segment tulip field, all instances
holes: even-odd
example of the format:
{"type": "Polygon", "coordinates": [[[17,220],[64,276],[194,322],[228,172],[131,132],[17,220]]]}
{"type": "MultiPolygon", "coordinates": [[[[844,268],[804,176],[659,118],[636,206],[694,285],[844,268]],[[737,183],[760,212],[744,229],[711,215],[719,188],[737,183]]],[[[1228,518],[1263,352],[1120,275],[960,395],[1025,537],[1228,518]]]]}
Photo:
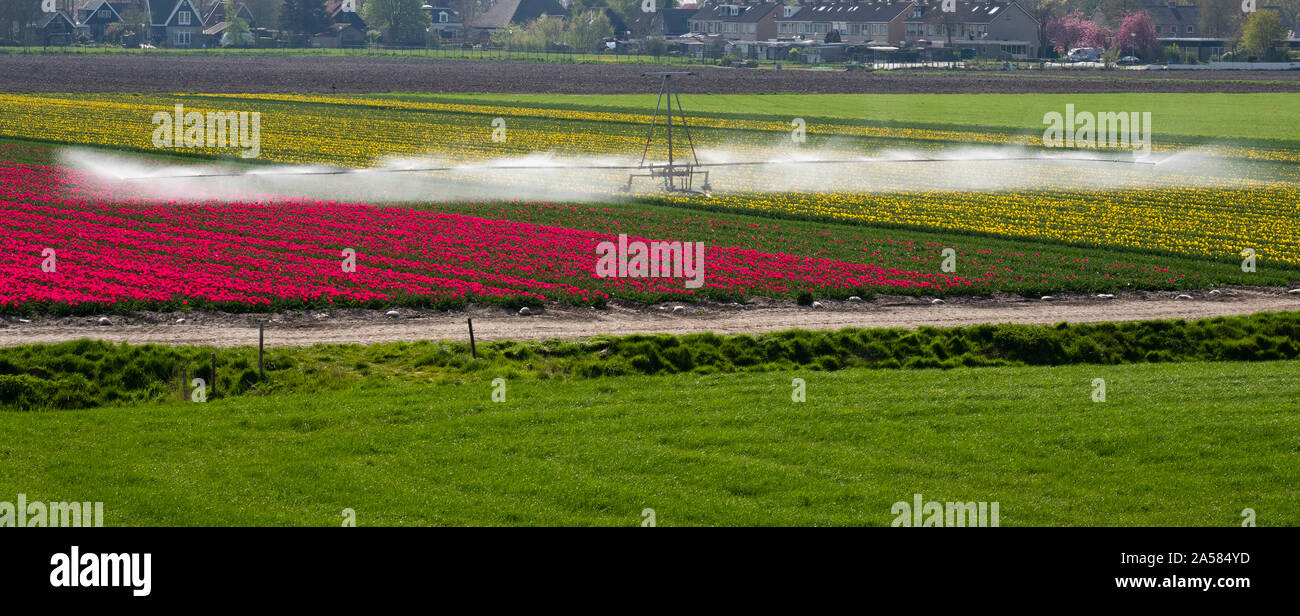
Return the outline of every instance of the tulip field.
{"type": "MultiPolygon", "coordinates": [[[[31,258],[9,260],[0,270],[8,283],[0,294],[0,306],[39,304],[97,307],[201,304],[227,308],[332,304],[357,305],[409,304],[452,305],[470,299],[511,304],[536,304],[550,300],[599,305],[611,296],[652,297],[688,294],[680,280],[645,278],[595,278],[596,245],[615,236],[533,224],[373,205],[294,201],[222,204],[140,203],[124,199],[110,188],[59,169],[26,165],[0,166],[0,213],[6,227],[2,252],[31,258]],[[56,250],[57,268],[51,273],[35,267],[46,247],[56,250]],[[342,251],[349,247],[358,255],[356,271],[343,271],[342,251]],[[100,197],[67,199],[63,194],[100,197]]],[[[785,295],[796,289],[927,289],[932,292],[974,286],[975,282],[958,276],[885,268],[868,264],[769,253],[724,246],[710,246],[704,256],[709,268],[706,291],[716,296],[785,295]]]]}
{"type": "MultiPolygon", "coordinates": [[[[1216,148],[1217,166],[1231,171],[1209,178],[1187,173],[1153,186],[1144,169],[1114,168],[1077,181],[1078,168],[1032,167],[1008,189],[740,192],[688,197],[647,194],[628,199],[566,204],[534,200],[374,203],[265,194],[255,198],[191,192],[186,199],[152,197],[144,188],[66,166],[57,151],[68,144],[133,154],[146,165],[231,161],[229,152],[160,150],[151,143],[151,114],[182,105],[188,110],[237,110],[263,113],[262,161],[366,167],[403,154],[467,161],[541,151],[571,155],[615,155],[638,151],[649,116],[617,107],[374,96],[259,95],[0,94],[0,166],[0,223],[4,228],[0,310],[78,312],[207,307],[236,311],[328,306],[458,306],[473,301],[513,306],[546,304],[601,305],[613,298],[647,301],[813,296],[986,294],[1001,290],[1028,294],[1123,289],[1191,289],[1226,284],[1285,284],[1300,277],[1299,151],[1290,140],[1256,137],[1216,148]],[[670,278],[603,278],[595,275],[595,246],[624,232],[638,240],[707,241],[705,285],[693,290],[670,278]],[[1249,276],[1236,267],[1247,247],[1267,266],[1249,276]],[[961,268],[945,272],[938,266],[945,247],[956,250],[961,268]],[[491,135],[495,118],[506,118],[510,137],[498,143],[491,135]],[[41,269],[47,248],[57,256],[56,271],[41,269]],[[348,249],[356,255],[355,272],[341,266],[348,249]]],[[[837,141],[868,152],[890,146],[938,152],[954,143],[1035,146],[1033,135],[991,127],[840,123],[814,117],[806,123],[809,140],[837,141]]],[[[725,144],[734,151],[759,153],[789,132],[788,121],[755,114],[705,114],[692,120],[698,147],[725,144]]],[[[914,168],[884,167],[873,180],[888,184],[918,175],[914,168]]],[[[1193,137],[1171,135],[1155,144],[1158,152],[1188,147],[1193,137]]],[[[785,171],[755,167],[751,177],[785,171]]]]}
{"type": "MultiPolygon", "coordinates": [[[[683,94],[692,137],[673,152],[679,165],[696,148],[712,188],[690,193],[658,190],[651,178],[627,179],[641,158],[663,161],[662,142],[647,147],[654,95],[418,93],[31,93],[0,85],[0,434],[0,500],[103,502],[107,526],[348,525],[891,525],[899,503],[1000,503],[1002,526],[1244,525],[1299,525],[1296,398],[1300,348],[1300,115],[1293,91],[1193,90],[1195,75],[1158,80],[1170,91],[1070,88],[1070,76],[1033,71],[1050,88],[998,95],[994,73],[922,71],[916,78],[990,82],[966,94],[683,94]],[[1046,146],[1041,118],[1066,107],[1152,115],[1149,157],[1110,147],[1074,151],[1046,146]],[[256,147],[198,143],[218,128],[160,142],[156,118],[182,112],[258,116],[256,147]],[[701,275],[636,276],[623,246],[645,243],[648,261],[699,246],[701,275]]],[[[888,80],[878,72],[807,72],[839,92],[888,80]]],[[[796,71],[708,69],[761,83],[796,71]]],[[[299,81],[262,90],[324,88],[299,81]]],[[[501,66],[474,64],[504,80],[501,66]]]]}

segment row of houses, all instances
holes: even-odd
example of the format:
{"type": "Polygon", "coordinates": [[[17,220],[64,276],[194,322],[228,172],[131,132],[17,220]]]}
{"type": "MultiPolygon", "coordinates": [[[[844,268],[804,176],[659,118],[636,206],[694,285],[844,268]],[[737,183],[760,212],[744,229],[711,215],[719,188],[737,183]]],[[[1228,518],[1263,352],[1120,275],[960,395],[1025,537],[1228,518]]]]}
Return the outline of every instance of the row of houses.
{"type": "MultiPolygon", "coordinates": [[[[745,58],[783,57],[791,49],[834,40],[840,46],[865,46],[880,50],[959,48],[980,57],[1008,59],[1044,57],[1038,20],[1017,0],[958,0],[946,6],[939,0],[812,1],[790,4],[777,0],[709,0],[703,3],[636,13],[625,21],[609,8],[587,10],[604,12],[613,27],[613,37],[620,41],[662,37],[674,47],[694,55],[730,54],[745,58]]],[[[170,47],[214,47],[229,41],[227,11],[223,0],[80,0],[72,14],[45,13],[36,31],[46,45],[58,45],[81,39],[105,42],[112,24],[125,22],[123,15],[133,8],[141,10],[149,23],[142,24],[148,43],[170,47]]],[[[496,0],[488,10],[467,23],[449,0],[428,0],[422,5],[432,22],[431,33],[447,42],[486,43],[494,32],[546,16],[570,17],[570,0],[496,0]]],[[[1203,59],[1222,53],[1229,44],[1224,38],[1201,36],[1199,8],[1160,0],[1148,0],[1145,4],[1161,43],[1197,51],[1203,59]]],[[[329,27],[311,37],[313,47],[356,47],[365,44],[367,26],[358,14],[346,10],[342,0],[329,0],[326,4],[329,27]]],[[[252,12],[241,2],[232,3],[234,14],[258,30],[252,12]]]]}
{"type": "MultiPolygon", "coordinates": [[[[824,41],[833,30],[843,43],[885,46],[959,46],[978,48],[980,55],[1038,57],[1038,23],[1016,0],[980,2],[959,0],[953,13],[943,12],[937,1],[813,2],[792,5],[772,0],[715,0],[698,5],[638,13],[626,22],[608,9],[604,9],[614,28],[614,38],[621,40],[660,36],[688,47],[727,47],[727,52],[744,57],[763,57],[768,49],[786,48],[793,41],[824,41]]],[[[37,29],[45,45],[66,44],[77,39],[105,42],[111,25],[124,23],[123,13],[134,6],[147,15],[146,39],[152,45],[183,48],[214,47],[228,41],[225,3],[218,0],[83,0],[71,16],[61,12],[45,14],[37,29]]],[[[433,31],[446,41],[488,42],[492,32],[547,16],[569,16],[568,0],[499,0],[469,25],[447,0],[431,0],[423,6],[431,18],[433,31]]],[[[348,47],[364,45],[367,26],[357,13],[344,11],[341,0],[331,0],[325,4],[331,27],[312,36],[313,47],[348,47]]],[[[255,30],[258,24],[246,4],[234,2],[234,12],[255,30]]]]}
{"type": "MultiPolygon", "coordinates": [[[[793,41],[824,41],[833,30],[843,43],[889,46],[942,46],[961,42],[964,47],[985,48],[1016,57],[1038,56],[1038,21],[1015,0],[979,2],[958,0],[952,13],[943,12],[938,1],[818,2],[787,4],[774,0],[711,0],[700,5],[690,4],[648,12],[637,12],[624,22],[615,14],[610,15],[614,38],[624,40],[656,36],[690,46],[724,46],[742,56],[757,57],[759,47],[787,46],[793,41]]],[[[569,9],[563,0],[498,0],[487,12],[463,29],[467,40],[487,41],[493,31],[547,16],[569,16],[569,9]]]]}
{"type": "Polygon", "coordinates": [[[732,41],[775,42],[794,40],[826,41],[829,35],[843,43],[884,47],[934,47],[957,46],[991,50],[1014,57],[1036,57],[1039,53],[1038,21],[1017,2],[976,2],[961,0],[951,6],[954,10],[945,12],[939,2],[912,1],[904,2],[810,2],[794,5],[764,0],[733,0],[723,3],[705,5],[688,18],[689,35],[716,35],[732,41]]]}
{"type": "MultiPolygon", "coordinates": [[[[153,46],[179,48],[204,48],[230,44],[251,44],[254,31],[260,29],[252,12],[243,2],[227,3],[221,0],[80,0],[70,14],[62,10],[43,13],[30,31],[35,40],[27,41],[32,44],[66,45],[79,40],[102,43],[111,41],[112,28],[119,27],[143,33],[142,42],[153,46]],[[250,27],[245,40],[232,41],[228,29],[235,18],[242,20],[250,27]],[[143,23],[130,23],[139,20],[143,23]]],[[[357,13],[347,10],[342,0],[331,0],[324,6],[331,25],[323,31],[312,35],[311,44],[318,47],[360,46],[365,42],[366,24],[357,13]]]]}
{"type": "MultiPolygon", "coordinates": [[[[980,57],[1014,59],[1049,56],[1050,49],[1044,49],[1040,22],[1018,0],[958,1],[945,7],[939,0],[815,1],[790,4],[774,0],[715,0],[698,7],[663,10],[630,23],[634,36],[640,31],[673,37],[703,46],[721,45],[734,55],[750,58],[780,58],[787,49],[807,49],[809,44],[835,40],[842,46],[867,46],[881,51],[959,49],[980,57]]],[[[1195,51],[1202,61],[1221,54],[1231,48],[1231,41],[1223,36],[1211,37],[1199,31],[1200,9],[1195,6],[1182,6],[1166,0],[1147,0],[1141,6],[1151,17],[1156,36],[1162,45],[1173,45],[1185,51],[1195,51]]],[[[1300,47],[1293,31],[1287,42],[1293,48],[1300,47]]],[[[1278,10],[1271,6],[1259,10],[1278,10]]],[[[810,46],[832,50],[829,46],[810,46]]]]}

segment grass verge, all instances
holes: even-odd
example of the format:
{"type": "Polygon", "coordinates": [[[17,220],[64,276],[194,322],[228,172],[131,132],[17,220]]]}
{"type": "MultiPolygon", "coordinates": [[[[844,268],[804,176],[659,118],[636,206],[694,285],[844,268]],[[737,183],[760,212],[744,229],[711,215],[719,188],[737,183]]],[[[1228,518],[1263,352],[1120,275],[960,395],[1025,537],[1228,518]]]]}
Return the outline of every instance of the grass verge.
{"type": "Polygon", "coordinates": [[[1,493],[36,500],[105,502],[106,525],[339,525],[343,508],[355,509],[359,525],[487,524],[638,525],[644,508],[654,508],[658,525],[889,525],[892,504],[921,493],[926,500],[999,502],[1001,525],[1238,525],[1243,508],[1254,508],[1260,525],[1300,525],[1300,416],[1293,412],[1300,363],[1289,361],[891,371],[790,372],[720,375],[631,376],[560,383],[509,379],[504,402],[492,403],[492,372],[461,385],[373,384],[260,398],[36,414],[0,413],[1,493]],[[807,402],[791,402],[793,377],[807,380],[807,402]],[[1106,380],[1106,402],[1091,401],[1096,378],[1106,380]]]}
{"type": "Polygon", "coordinates": [[[207,390],[212,385],[211,364],[216,361],[216,398],[319,391],[355,385],[413,384],[423,386],[475,382],[496,377],[535,380],[582,380],[635,375],[701,374],[808,370],[832,372],[848,368],[907,369],[1080,364],[1110,365],[1196,361],[1260,361],[1300,358],[1300,313],[1290,312],[1186,321],[1180,320],[1045,326],[1009,324],[952,328],[886,329],[847,329],[825,332],[795,330],[754,336],[718,334],[599,336],[577,341],[489,342],[479,345],[478,358],[471,358],[468,344],[424,341],[370,345],[319,345],[307,348],[272,349],[266,356],[264,378],[258,372],[256,347],[227,348],[135,346],[88,340],[0,349],[0,410],[70,409],[186,398],[192,378],[204,378],[207,390]]]}

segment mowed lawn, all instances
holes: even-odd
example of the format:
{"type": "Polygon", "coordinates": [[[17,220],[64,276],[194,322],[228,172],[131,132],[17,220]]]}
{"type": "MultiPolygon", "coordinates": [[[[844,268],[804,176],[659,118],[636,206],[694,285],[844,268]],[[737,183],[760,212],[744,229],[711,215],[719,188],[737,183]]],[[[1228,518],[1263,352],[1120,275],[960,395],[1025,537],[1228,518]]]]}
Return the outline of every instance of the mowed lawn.
{"type": "Polygon", "coordinates": [[[563,381],[521,379],[507,382],[505,403],[491,402],[493,375],[484,373],[479,384],[423,386],[373,382],[340,391],[211,402],[41,413],[0,412],[0,500],[104,501],[107,525],[337,525],[345,508],[355,509],[358,525],[638,525],[644,508],[654,509],[658,525],[889,525],[892,504],[922,493],[925,500],[999,501],[1002,525],[1238,525],[1243,508],[1255,509],[1260,525],[1300,525],[1300,361],[937,370],[868,370],[610,378],[563,381]],[[807,403],[790,401],[795,376],[807,381],[807,403]],[[1095,378],[1106,379],[1107,401],[1091,401],[1095,378]]]}

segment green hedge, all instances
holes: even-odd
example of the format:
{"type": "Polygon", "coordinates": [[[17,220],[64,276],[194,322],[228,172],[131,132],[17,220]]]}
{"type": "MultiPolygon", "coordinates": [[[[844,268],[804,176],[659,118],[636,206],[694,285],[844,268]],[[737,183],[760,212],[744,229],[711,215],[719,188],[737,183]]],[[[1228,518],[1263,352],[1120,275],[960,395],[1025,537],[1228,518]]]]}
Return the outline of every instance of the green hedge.
{"type": "Polygon", "coordinates": [[[535,342],[498,341],[479,344],[477,360],[470,357],[468,344],[426,341],[372,345],[327,345],[267,350],[264,379],[257,374],[257,349],[250,347],[225,349],[118,345],[90,340],[0,349],[0,408],[9,410],[70,409],[181,398],[180,371],[210,381],[210,365],[215,352],[218,376],[214,398],[285,391],[310,391],[342,387],[359,382],[400,379],[415,384],[452,381],[467,382],[495,376],[546,378],[593,378],[623,375],[860,368],[896,369],[1194,361],[1262,361],[1300,358],[1300,312],[1286,312],[1188,321],[1176,320],[1043,326],[1007,324],[949,328],[798,330],[759,335],[720,335],[716,334],[603,336],[573,341],[555,340],[535,342]]]}

